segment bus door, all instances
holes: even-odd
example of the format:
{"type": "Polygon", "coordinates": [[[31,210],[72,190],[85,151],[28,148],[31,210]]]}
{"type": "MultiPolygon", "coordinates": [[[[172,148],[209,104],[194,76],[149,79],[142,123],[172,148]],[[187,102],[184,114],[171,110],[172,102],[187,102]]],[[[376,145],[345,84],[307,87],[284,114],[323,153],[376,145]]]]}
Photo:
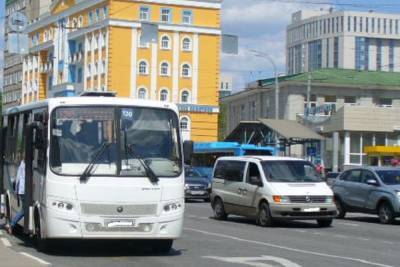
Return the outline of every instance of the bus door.
{"type": "Polygon", "coordinates": [[[44,114],[34,114],[34,122],[28,124],[25,130],[25,197],[24,214],[25,212],[24,221],[24,233],[28,234],[32,232],[34,227],[33,224],[33,218],[34,204],[41,201],[44,187],[46,164],[47,132],[45,124],[43,121],[45,118],[44,114]]]}

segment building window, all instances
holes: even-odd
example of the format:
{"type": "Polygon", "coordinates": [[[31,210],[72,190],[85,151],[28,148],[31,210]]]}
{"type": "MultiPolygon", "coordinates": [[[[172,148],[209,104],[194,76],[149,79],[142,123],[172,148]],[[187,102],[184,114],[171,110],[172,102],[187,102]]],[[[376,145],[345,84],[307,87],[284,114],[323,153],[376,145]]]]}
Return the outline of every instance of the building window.
{"type": "Polygon", "coordinates": [[[368,70],[369,64],[369,39],[364,37],[356,37],[356,47],[355,54],[356,60],[355,64],[357,70],[368,70]]]}
{"type": "Polygon", "coordinates": [[[352,96],[348,96],[344,98],[344,102],[347,104],[356,104],[356,97],[352,96]]]}
{"type": "Polygon", "coordinates": [[[399,20],[395,20],[395,34],[399,34],[399,20]]]}
{"type": "Polygon", "coordinates": [[[88,23],[91,24],[93,23],[93,11],[90,11],[88,15],[88,23]]]}
{"type": "Polygon", "coordinates": [[[386,34],[387,32],[387,19],[384,19],[383,22],[383,33],[386,34]]]}
{"type": "Polygon", "coordinates": [[[139,74],[143,75],[147,75],[148,73],[148,65],[146,61],[140,61],[139,64],[139,74]]]}
{"type": "Polygon", "coordinates": [[[140,20],[146,21],[150,20],[150,8],[148,7],[140,7],[140,20]]]}
{"type": "Polygon", "coordinates": [[[188,10],[183,10],[182,15],[182,23],[185,24],[192,24],[192,11],[188,10]]]}
{"type": "Polygon", "coordinates": [[[185,90],[185,91],[182,92],[181,97],[181,102],[184,103],[188,103],[189,101],[189,92],[185,90]]]}
{"type": "Polygon", "coordinates": [[[144,88],[140,88],[138,91],[138,99],[146,99],[147,97],[147,90],[144,88]]]}
{"type": "Polygon", "coordinates": [[[392,38],[390,41],[389,39],[389,71],[392,72],[394,71],[394,56],[395,42],[392,38]]]}
{"type": "Polygon", "coordinates": [[[161,39],[161,48],[164,49],[170,49],[170,38],[167,36],[163,36],[161,39]]]}
{"type": "Polygon", "coordinates": [[[353,32],[356,32],[357,30],[357,17],[355,17],[357,16],[353,17],[353,32]]]}
{"type": "Polygon", "coordinates": [[[79,16],[78,23],[78,27],[82,27],[83,25],[83,16],[81,16],[83,15],[79,16]]]}
{"type": "Polygon", "coordinates": [[[376,69],[379,71],[383,70],[382,69],[382,39],[377,39],[376,43],[377,47],[376,50],[377,48],[376,57],[376,69]]]}
{"type": "Polygon", "coordinates": [[[191,43],[191,39],[189,37],[185,37],[184,39],[183,37],[182,44],[182,50],[185,51],[190,51],[192,50],[191,43]]]}
{"type": "Polygon", "coordinates": [[[168,101],[168,90],[166,89],[162,89],[160,92],[160,101],[168,101]]]}
{"type": "Polygon", "coordinates": [[[379,33],[381,33],[381,19],[380,18],[376,19],[378,20],[377,27],[378,28],[377,31],[379,33]]]}
{"type": "Polygon", "coordinates": [[[97,8],[95,12],[96,16],[95,17],[95,21],[99,21],[100,19],[100,9],[97,8]]]}
{"type": "Polygon", "coordinates": [[[363,32],[363,17],[360,17],[359,20],[359,32],[363,32]]]}
{"type": "Polygon", "coordinates": [[[317,40],[308,43],[308,60],[309,64],[308,71],[310,71],[323,68],[322,67],[322,44],[321,40],[317,40]]]}
{"type": "Polygon", "coordinates": [[[378,102],[379,106],[384,107],[392,107],[392,99],[390,98],[379,98],[378,102]]]}
{"type": "Polygon", "coordinates": [[[170,75],[170,71],[169,64],[166,62],[162,62],[164,63],[161,63],[160,71],[160,75],[162,76],[166,76],[170,75]]]}
{"type": "Polygon", "coordinates": [[[334,62],[334,68],[338,68],[339,64],[339,37],[334,37],[334,59],[333,64],[334,62]]]}
{"type": "Polygon", "coordinates": [[[347,25],[348,23],[347,27],[348,26],[347,28],[349,29],[347,29],[349,33],[351,30],[351,17],[349,16],[347,20],[347,25]]]}
{"type": "Polygon", "coordinates": [[[389,21],[389,33],[392,34],[393,33],[392,28],[393,30],[393,21],[391,18],[389,21]]]}
{"type": "Polygon", "coordinates": [[[375,31],[375,18],[372,18],[371,21],[371,30],[373,34],[375,31]]]}
{"type": "Polygon", "coordinates": [[[103,8],[103,16],[105,19],[108,15],[108,8],[109,7],[105,6],[103,8]]]}
{"type": "Polygon", "coordinates": [[[184,117],[183,117],[180,122],[180,126],[181,130],[185,131],[186,129],[186,131],[189,130],[189,122],[188,118],[184,117]]]}
{"type": "Polygon", "coordinates": [[[370,32],[369,31],[369,19],[367,16],[366,21],[366,33],[370,32]]]}
{"type": "Polygon", "coordinates": [[[182,77],[189,77],[191,76],[190,65],[186,63],[182,65],[182,77]]]}
{"type": "Polygon", "coordinates": [[[161,21],[164,22],[171,22],[171,11],[172,13],[171,9],[166,8],[162,8],[161,11],[161,21]]]}

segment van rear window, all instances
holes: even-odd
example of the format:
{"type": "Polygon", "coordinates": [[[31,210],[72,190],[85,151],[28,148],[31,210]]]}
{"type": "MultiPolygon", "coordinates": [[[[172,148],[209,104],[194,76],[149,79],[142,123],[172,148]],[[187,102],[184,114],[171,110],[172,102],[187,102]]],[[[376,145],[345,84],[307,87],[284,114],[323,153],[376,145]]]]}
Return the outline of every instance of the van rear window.
{"type": "Polygon", "coordinates": [[[232,181],[236,181],[240,182],[243,181],[243,178],[245,166],[246,162],[238,161],[219,161],[215,167],[214,178],[227,180],[232,181]]]}

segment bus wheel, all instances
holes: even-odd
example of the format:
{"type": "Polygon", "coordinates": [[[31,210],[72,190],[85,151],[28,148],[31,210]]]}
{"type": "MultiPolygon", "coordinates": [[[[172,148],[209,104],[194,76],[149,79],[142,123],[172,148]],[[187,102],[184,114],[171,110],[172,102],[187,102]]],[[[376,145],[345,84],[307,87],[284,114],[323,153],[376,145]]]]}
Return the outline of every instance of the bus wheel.
{"type": "Polygon", "coordinates": [[[5,223],[6,227],[11,227],[11,211],[8,198],[7,197],[6,204],[5,219],[5,223]]]}
{"type": "Polygon", "coordinates": [[[156,240],[152,245],[152,249],[154,253],[161,254],[165,254],[169,253],[171,249],[173,244],[173,240],[156,240]]]}
{"type": "Polygon", "coordinates": [[[42,238],[41,230],[40,219],[38,214],[36,211],[35,216],[35,241],[36,247],[39,252],[45,253],[50,252],[50,247],[49,240],[42,238]]]}

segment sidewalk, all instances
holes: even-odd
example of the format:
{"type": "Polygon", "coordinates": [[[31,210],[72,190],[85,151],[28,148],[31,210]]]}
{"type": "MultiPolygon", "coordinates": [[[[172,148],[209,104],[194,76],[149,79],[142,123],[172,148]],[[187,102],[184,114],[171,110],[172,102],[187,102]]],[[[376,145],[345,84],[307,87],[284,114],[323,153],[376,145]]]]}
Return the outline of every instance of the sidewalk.
{"type": "Polygon", "coordinates": [[[3,228],[0,219],[0,266],[3,267],[40,267],[47,266],[41,264],[33,259],[31,259],[28,257],[13,250],[9,245],[11,245],[10,242],[11,238],[10,237],[3,228]]]}

